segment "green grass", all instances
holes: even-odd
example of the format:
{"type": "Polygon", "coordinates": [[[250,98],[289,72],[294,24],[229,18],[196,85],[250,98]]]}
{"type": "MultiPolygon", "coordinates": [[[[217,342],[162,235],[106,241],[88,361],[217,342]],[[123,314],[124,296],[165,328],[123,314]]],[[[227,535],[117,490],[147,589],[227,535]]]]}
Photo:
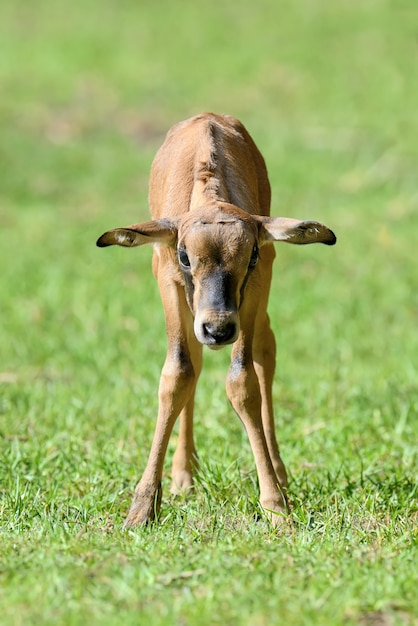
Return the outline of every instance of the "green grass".
{"type": "Polygon", "coordinates": [[[219,2],[65,2],[15,0],[0,7],[0,221],[0,612],[2,624],[138,624],[384,626],[417,624],[416,564],[417,560],[416,459],[418,399],[418,296],[417,109],[415,4],[412,0],[219,2]],[[150,268],[151,250],[96,250],[95,239],[106,229],[147,218],[147,182],[151,159],[171,124],[206,109],[241,117],[266,157],[273,189],[273,213],[322,220],[337,232],[336,248],[278,246],[270,309],[278,344],[278,363],[274,394],[279,439],[291,479],[294,524],[277,535],[259,516],[257,481],[247,439],[226,401],[224,387],[229,352],[207,353],[197,398],[195,431],[202,465],[193,497],[185,502],[168,496],[169,463],[175,444],[174,435],[168,454],[160,525],[123,533],[121,527],[136,482],[144,468],[155,423],[159,374],[165,353],[163,314],[150,268]]]}

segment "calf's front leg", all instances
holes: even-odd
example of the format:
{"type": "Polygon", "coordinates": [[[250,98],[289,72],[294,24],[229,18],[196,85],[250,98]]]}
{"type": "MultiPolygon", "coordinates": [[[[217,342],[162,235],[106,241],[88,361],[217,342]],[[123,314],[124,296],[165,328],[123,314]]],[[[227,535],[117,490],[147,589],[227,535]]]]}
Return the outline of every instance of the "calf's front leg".
{"type": "Polygon", "coordinates": [[[254,368],[251,347],[251,341],[245,341],[244,337],[240,336],[233,348],[231,358],[231,364],[227,380],[227,391],[228,397],[234,409],[244,424],[251,446],[255,461],[259,482],[261,506],[265,509],[273,525],[277,526],[281,524],[287,512],[287,504],[286,495],[282,490],[272,461],[263,426],[261,411],[262,402],[258,378],[254,368]]]}
{"type": "MultiPolygon", "coordinates": [[[[197,376],[200,370],[199,359],[196,363],[199,371],[195,372],[192,355],[186,338],[190,335],[190,320],[186,312],[184,295],[180,287],[174,284],[169,285],[165,284],[164,290],[160,289],[165,312],[168,341],[168,347],[166,359],[162,370],[159,387],[159,406],[156,427],[147,464],[141,479],[136,487],[131,507],[124,525],[125,528],[140,524],[144,524],[154,519],[160,508],[162,491],[161,484],[164,461],[170,436],[177,417],[187,407],[193,406],[193,397],[196,385],[197,376]]],[[[185,444],[187,450],[195,446],[190,441],[190,418],[187,423],[188,433],[188,440],[185,444]]]]}
{"type": "Polygon", "coordinates": [[[188,368],[180,367],[178,361],[169,354],[165,363],[160,380],[159,393],[159,408],[156,427],[150,453],[146,467],[141,479],[136,487],[130,510],[124,525],[125,528],[140,524],[144,524],[154,519],[160,507],[162,491],[161,484],[164,460],[170,436],[175,422],[179,414],[187,402],[194,387],[193,376],[188,368]]]}

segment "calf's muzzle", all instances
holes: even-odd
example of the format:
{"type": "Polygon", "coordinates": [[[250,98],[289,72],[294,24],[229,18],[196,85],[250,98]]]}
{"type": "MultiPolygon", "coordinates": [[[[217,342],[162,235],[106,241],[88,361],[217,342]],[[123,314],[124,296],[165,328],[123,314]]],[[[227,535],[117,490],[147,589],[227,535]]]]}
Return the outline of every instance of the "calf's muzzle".
{"type": "Polygon", "coordinates": [[[238,336],[240,326],[238,316],[235,311],[220,311],[222,312],[210,311],[195,315],[194,330],[196,337],[200,343],[214,349],[219,348],[225,345],[235,342],[238,336]]]}

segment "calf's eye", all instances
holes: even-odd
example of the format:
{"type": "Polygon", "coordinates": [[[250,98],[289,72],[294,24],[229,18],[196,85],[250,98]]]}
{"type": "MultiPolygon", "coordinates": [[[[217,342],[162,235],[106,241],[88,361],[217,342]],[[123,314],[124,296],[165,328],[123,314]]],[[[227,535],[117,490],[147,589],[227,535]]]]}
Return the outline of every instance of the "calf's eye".
{"type": "Polygon", "coordinates": [[[185,250],[184,249],[180,249],[178,252],[178,255],[179,261],[182,267],[186,268],[190,268],[190,261],[188,256],[185,250]]]}
{"type": "Polygon", "coordinates": [[[249,265],[250,268],[254,268],[257,263],[259,258],[259,254],[257,246],[254,246],[250,260],[249,265]]]}

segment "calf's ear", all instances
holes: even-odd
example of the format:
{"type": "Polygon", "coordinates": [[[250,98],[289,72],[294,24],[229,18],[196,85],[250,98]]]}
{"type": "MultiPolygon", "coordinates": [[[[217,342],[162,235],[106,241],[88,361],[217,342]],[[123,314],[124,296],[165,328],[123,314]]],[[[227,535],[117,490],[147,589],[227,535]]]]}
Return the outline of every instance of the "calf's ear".
{"type": "Polygon", "coordinates": [[[315,221],[303,221],[291,218],[258,216],[257,220],[260,226],[259,235],[259,245],[279,241],[300,245],[316,243],[322,243],[328,245],[334,245],[336,242],[336,236],[327,226],[315,221]]]}
{"type": "Polygon", "coordinates": [[[116,228],[106,232],[97,240],[96,245],[99,247],[105,247],[113,245],[117,245],[125,247],[134,247],[146,244],[161,243],[170,246],[175,246],[178,232],[177,224],[177,220],[173,219],[160,219],[131,225],[126,227],[116,228]]]}

